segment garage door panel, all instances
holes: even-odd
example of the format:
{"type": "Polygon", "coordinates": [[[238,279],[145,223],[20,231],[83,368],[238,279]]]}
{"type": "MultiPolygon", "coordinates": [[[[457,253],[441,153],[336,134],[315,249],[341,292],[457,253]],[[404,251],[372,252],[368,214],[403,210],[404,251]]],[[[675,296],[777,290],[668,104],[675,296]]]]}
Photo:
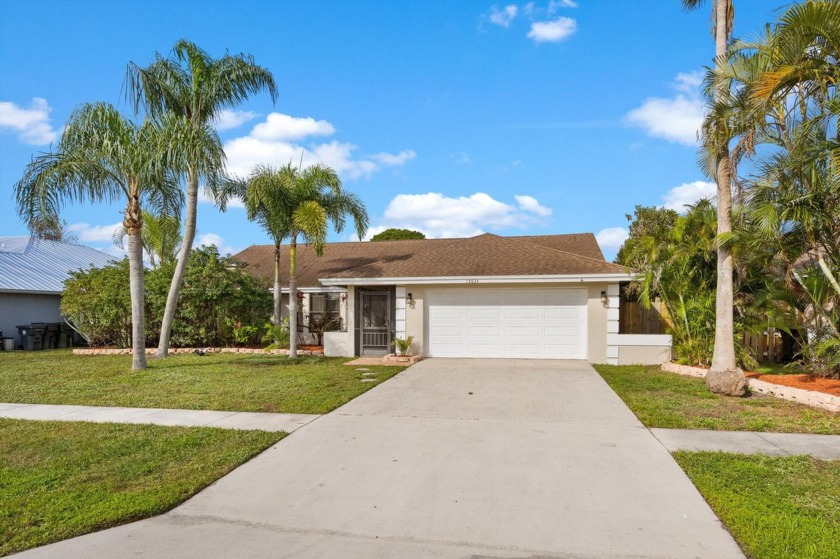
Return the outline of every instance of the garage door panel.
{"type": "Polygon", "coordinates": [[[586,351],[586,294],[584,289],[554,288],[526,289],[504,288],[477,288],[467,290],[445,289],[430,289],[426,296],[428,306],[429,344],[429,356],[476,357],[507,357],[584,359],[586,351]]]}

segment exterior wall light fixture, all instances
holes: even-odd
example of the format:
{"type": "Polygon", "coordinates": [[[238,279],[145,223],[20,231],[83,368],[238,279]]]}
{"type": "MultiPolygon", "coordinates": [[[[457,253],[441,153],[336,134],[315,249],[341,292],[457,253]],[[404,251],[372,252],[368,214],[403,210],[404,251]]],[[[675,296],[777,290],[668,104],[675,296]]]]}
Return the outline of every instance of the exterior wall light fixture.
{"type": "Polygon", "coordinates": [[[607,306],[609,302],[606,291],[601,291],[601,303],[605,306],[607,306]]]}

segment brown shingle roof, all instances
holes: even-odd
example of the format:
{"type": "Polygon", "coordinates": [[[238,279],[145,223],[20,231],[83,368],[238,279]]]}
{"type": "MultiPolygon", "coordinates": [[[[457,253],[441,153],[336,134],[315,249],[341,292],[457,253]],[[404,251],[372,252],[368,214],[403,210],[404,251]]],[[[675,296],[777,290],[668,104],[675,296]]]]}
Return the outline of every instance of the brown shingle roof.
{"type": "MultiPolygon", "coordinates": [[[[564,275],[626,273],[626,268],[605,261],[593,234],[506,237],[488,234],[466,239],[438,239],[399,241],[331,243],[322,257],[317,257],[310,247],[299,245],[297,262],[298,282],[299,287],[315,287],[320,285],[318,279],[335,278],[383,278],[477,276],[564,275]]],[[[237,254],[233,257],[245,263],[251,273],[273,280],[273,245],[254,245],[237,254]]],[[[282,276],[288,273],[289,247],[285,244],[281,250],[282,276]]],[[[282,283],[286,285],[286,276],[281,278],[282,283]]]]}

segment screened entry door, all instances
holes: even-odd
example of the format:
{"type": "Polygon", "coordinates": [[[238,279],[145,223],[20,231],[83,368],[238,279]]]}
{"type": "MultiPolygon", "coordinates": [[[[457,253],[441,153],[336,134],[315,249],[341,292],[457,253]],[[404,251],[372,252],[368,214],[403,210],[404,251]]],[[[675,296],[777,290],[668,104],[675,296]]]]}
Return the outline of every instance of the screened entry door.
{"type": "Polygon", "coordinates": [[[362,309],[361,320],[361,354],[371,356],[386,355],[389,351],[391,342],[390,327],[390,299],[388,291],[381,292],[365,292],[361,294],[361,305],[362,309]]]}

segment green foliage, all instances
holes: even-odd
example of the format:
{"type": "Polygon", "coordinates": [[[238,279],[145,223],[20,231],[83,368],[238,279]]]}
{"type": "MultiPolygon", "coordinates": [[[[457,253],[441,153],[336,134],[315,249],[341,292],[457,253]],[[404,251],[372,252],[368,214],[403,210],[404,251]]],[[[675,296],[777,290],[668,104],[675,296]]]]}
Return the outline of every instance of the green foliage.
{"type": "MultiPolygon", "coordinates": [[[[227,345],[236,340],[234,330],[241,330],[237,334],[243,343],[257,343],[259,339],[257,325],[263,324],[272,311],[271,295],[265,282],[244,271],[241,264],[229,257],[220,256],[216,248],[211,246],[194,250],[187,267],[172,331],[172,345],[181,347],[227,345]],[[243,332],[242,327],[249,328],[243,332]]],[[[154,325],[149,330],[155,333],[159,331],[174,265],[161,267],[154,283],[154,296],[151,292],[153,287],[149,286],[148,306],[150,318],[154,316],[154,325]]],[[[152,277],[155,273],[150,273],[149,283],[153,284],[152,277]]]]}
{"type": "Polygon", "coordinates": [[[285,433],[140,425],[34,421],[0,419],[0,498],[4,511],[0,516],[0,556],[160,514],[169,510],[283,437],[285,433]]]}
{"type": "Polygon", "coordinates": [[[288,349],[290,340],[289,327],[289,317],[284,317],[278,326],[270,322],[266,322],[264,326],[265,333],[262,338],[262,342],[269,344],[265,349],[288,349]]]}
{"type": "Polygon", "coordinates": [[[421,232],[407,229],[393,228],[389,228],[373,236],[370,240],[374,242],[379,241],[415,240],[425,239],[427,237],[421,232]]]}
{"type": "Polygon", "coordinates": [[[131,314],[130,295],[127,287],[129,283],[129,264],[126,258],[114,264],[101,268],[92,268],[86,271],[73,271],[66,282],[60,305],[61,312],[82,334],[91,346],[117,345],[119,347],[129,347],[131,343],[131,314]]]}
{"type": "Polygon", "coordinates": [[[414,336],[409,336],[405,338],[394,338],[393,342],[397,350],[399,355],[409,355],[411,351],[411,346],[414,340],[414,336]]]}
{"type": "MultiPolygon", "coordinates": [[[[214,346],[240,344],[253,344],[259,341],[259,325],[271,314],[271,296],[263,282],[244,271],[239,263],[228,257],[220,257],[215,247],[197,248],[188,265],[173,329],[173,344],[179,346],[214,346]]],[[[128,289],[128,263],[124,261],[107,267],[74,273],[66,285],[62,301],[62,313],[69,316],[82,333],[90,338],[91,345],[115,345],[128,348],[131,342],[131,316],[128,289]]],[[[156,342],[175,263],[167,262],[156,270],[146,271],[146,320],[147,344],[156,342]]]]}
{"type": "Polygon", "coordinates": [[[674,457],[744,550],[748,556],[763,559],[823,559],[840,558],[840,461],[821,461],[805,456],[777,457],[709,452],[676,452],[674,457]]]}
{"type": "Polygon", "coordinates": [[[632,256],[637,255],[639,251],[636,246],[646,238],[662,239],[674,226],[679,215],[676,211],[670,209],[652,206],[646,206],[636,205],[633,215],[626,214],[626,219],[630,222],[628,239],[624,242],[615,259],[616,263],[635,269],[640,263],[633,260],[632,256]]]}

